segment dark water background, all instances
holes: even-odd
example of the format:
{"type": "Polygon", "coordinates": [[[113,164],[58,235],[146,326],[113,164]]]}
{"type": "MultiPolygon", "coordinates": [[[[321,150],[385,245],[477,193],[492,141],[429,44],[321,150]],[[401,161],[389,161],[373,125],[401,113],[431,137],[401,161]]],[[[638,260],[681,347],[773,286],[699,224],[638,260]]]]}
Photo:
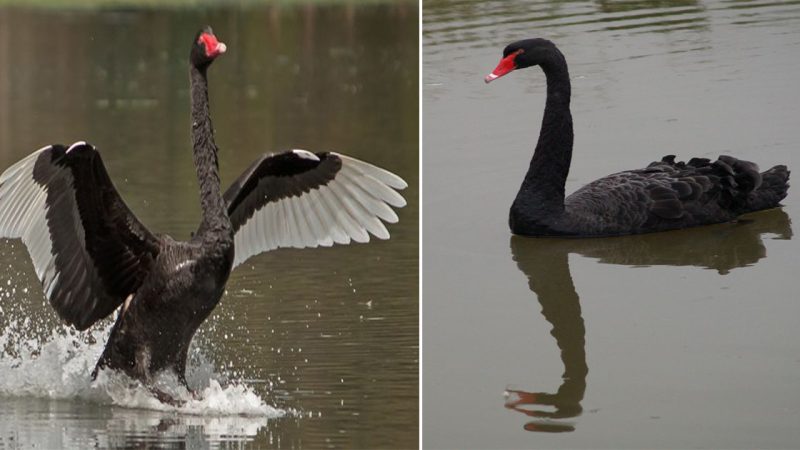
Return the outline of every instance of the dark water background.
{"type": "MultiPolygon", "coordinates": [[[[225,186],[261,153],[297,148],[339,151],[377,164],[403,176],[410,186],[403,193],[409,205],[399,211],[400,223],[389,227],[390,241],[323,249],[279,250],[253,258],[232,274],[225,298],[197,337],[198,346],[211,362],[216,376],[245,383],[266,403],[288,413],[279,419],[238,417],[192,416],[96,403],[49,387],[46,377],[65,377],[54,363],[48,373],[25,373],[5,368],[5,378],[28,378],[41,386],[34,397],[6,391],[0,398],[0,448],[45,447],[136,446],[174,444],[209,447],[227,443],[289,448],[416,446],[418,434],[418,9],[414,1],[364,5],[346,3],[218,8],[28,9],[20,6],[0,8],[0,167],[4,168],[43,145],[87,140],[98,147],[115,184],[130,207],[150,229],[186,239],[200,219],[198,191],[189,143],[188,48],[196,30],[208,23],[229,49],[210,69],[210,93],[223,181],[225,186]]],[[[0,328],[7,342],[40,338],[59,326],[54,313],[46,304],[28,256],[19,245],[0,245],[3,293],[0,299],[0,328]],[[27,317],[35,318],[31,325],[13,328],[27,317]]]]}
{"type": "Polygon", "coordinates": [[[782,163],[800,171],[800,1],[470,1],[430,1],[423,4],[424,285],[423,290],[423,443],[426,448],[794,448],[800,441],[800,359],[799,248],[791,227],[800,209],[797,181],[781,209],[752,215],[743,222],[653,235],[610,239],[574,240],[511,238],[507,227],[508,208],[521,183],[537,138],[546,92],[544,75],[537,68],[516,72],[487,86],[482,80],[498,63],[505,45],[520,38],[543,37],[556,41],[570,65],[575,146],[567,193],[609,172],[641,167],[670,153],[681,159],[729,154],[757,162],[763,169],[782,163]]]}

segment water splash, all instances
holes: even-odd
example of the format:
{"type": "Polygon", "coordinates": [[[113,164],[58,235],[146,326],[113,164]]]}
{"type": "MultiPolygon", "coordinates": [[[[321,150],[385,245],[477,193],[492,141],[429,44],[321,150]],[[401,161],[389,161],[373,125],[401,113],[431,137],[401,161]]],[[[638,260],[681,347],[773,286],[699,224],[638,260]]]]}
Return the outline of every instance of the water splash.
{"type": "Polygon", "coordinates": [[[176,405],[165,404],[156,399],[148,388],[124,375],[111,371],[101,371],[95,381],[91,381],[90,374],[103,349],[105,340],[113,323],[107,322],[82,333],[63,325],[53,326],[46,320],[37,320],[19,310],[2,312],[5,318],[12,317],[0,332],[0,397],[34,397],[46,399],[75,399],[99,404],[162,411],[172,411],[185,414],[211,416],[247,416],[273,418],[295,415],[296,411],[277,408],[266,403],[250,386],[240,382],[229,382],[225,373],[216,373],[213,363],[198,346],[193,346],[187,368],[187,380],[197,391],[193,394],[181,385],[175,376],[168,374],[161,375],[156,381],[157,388],[177,400],[176,405]]]}
{"type": "Polygon", "coordinates": [[[29,318],[12,320],[0,333],[0,348],[3,352],[0,356],[0,396],[29,396],[54,399],[81,398],[96,401],[101,399],[91,385],[89,375],[102,350],[102,333],[107,332],[110,325],[104,329],[94,329],[83,336],[63,326],[52,331],[48,337],[37,336],[29,318]]]}

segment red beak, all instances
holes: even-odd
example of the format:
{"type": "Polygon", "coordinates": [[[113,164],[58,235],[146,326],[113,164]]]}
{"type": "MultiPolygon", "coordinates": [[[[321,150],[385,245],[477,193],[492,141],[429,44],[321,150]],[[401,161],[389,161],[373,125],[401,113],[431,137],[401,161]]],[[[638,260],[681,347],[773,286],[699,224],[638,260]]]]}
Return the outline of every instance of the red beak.
{"type": "Polygon", "coordinates": [[[496,67],[490,74],[485,77],[484,81],[488,83],[507,74],[516,69],[516,66],[514,60],[519,52],[513,52],[507,56],[502,59],[496,67]]]}
{"type": "Polygon", "coordinates": [[[208,33],[202,33],[199,39],[202,41],[206,49],[206,56],[210,58],[214,58],[226,51],[226,45],[222,42],[218,41],[216,37],[212,34],[208,33]]]}

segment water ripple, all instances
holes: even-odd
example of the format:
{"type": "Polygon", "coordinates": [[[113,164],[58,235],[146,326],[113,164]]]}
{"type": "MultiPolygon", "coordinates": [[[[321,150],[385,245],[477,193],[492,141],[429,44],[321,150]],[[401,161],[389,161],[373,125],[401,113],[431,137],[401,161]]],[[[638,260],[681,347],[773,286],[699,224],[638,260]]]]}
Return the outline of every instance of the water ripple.
{"type": "Polygon", "coordinates": [[[777,22],[800,22],[800,1],[723,0],[709,3],[692,0],[641,0],[614,2],[604,1],[582,2],[522,2],[457,0],[453,1],[430,1],[424,3],[423,34],[426,55],[433,56],[456,49],[466,49],[494,47],[509,40],[531,35],[562,35],[568,33],[660,33],[689,30],[702,31],[716,25],[749,26],[771,24],[777,22]]]}

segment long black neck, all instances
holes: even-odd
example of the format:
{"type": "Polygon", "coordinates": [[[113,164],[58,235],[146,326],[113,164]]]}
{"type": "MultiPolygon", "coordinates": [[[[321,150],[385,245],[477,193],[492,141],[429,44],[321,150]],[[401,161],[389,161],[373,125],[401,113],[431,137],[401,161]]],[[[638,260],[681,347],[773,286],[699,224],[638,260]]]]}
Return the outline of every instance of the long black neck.
{"type": "Polygon", "coordinates": [[[221,193],[218,167],[217,150],[213,135],[213,128],[210,117],[206,71],[206,67],[198,68],[191,64],[190,73],[191,109],[193,154],[200,188],[200,196],[202,212],[202,220],[197,232],[198,237],[209,237],[230,236],[232,228],[221,193]]]}
{"type": "Polygon", "coordinates": [[[571,88],[567,65],[563,55],[555,48],[552,57],[540,64],[547,78],[547,98],[539,137],[533,157],[518,196],[523,197],[535,202],[538,210],[548,213],[563,211],[564,201],[565,185],[571,161],[573,142],[573,127],[570,106],[571,88]]]}

